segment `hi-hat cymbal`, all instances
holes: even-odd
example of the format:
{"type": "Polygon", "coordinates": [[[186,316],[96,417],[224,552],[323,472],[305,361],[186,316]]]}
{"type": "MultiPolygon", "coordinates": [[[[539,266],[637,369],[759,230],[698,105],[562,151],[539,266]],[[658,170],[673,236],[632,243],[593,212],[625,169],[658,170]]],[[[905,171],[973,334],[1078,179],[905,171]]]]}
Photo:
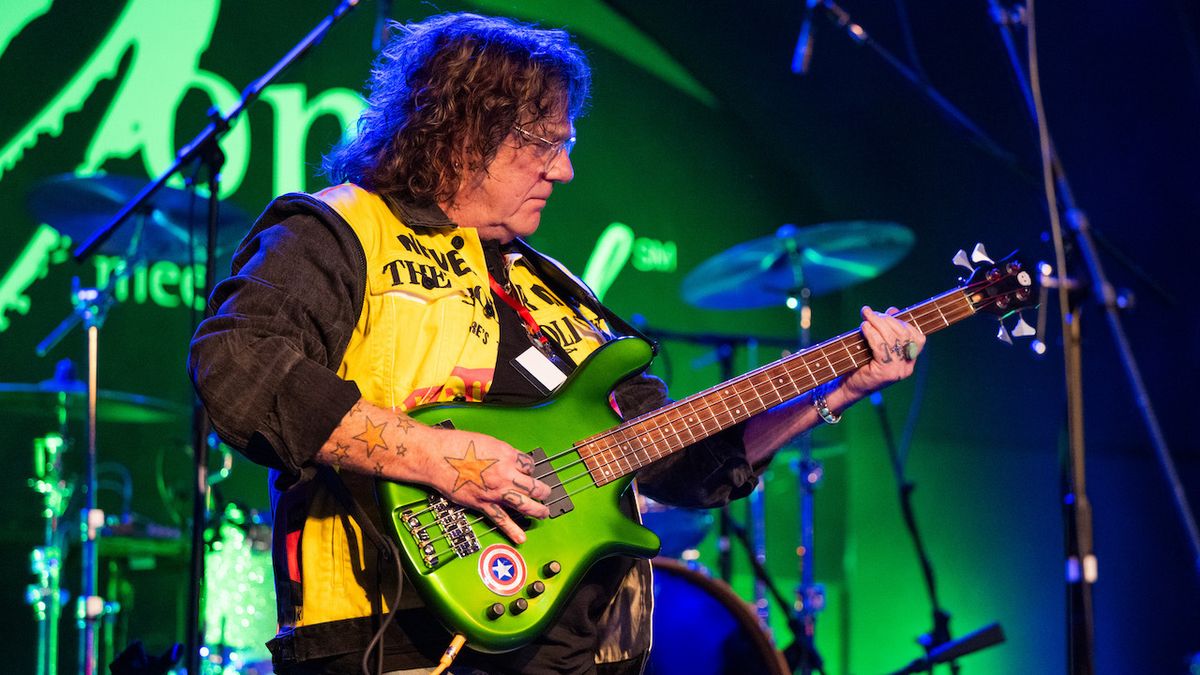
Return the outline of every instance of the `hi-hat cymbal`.
{"type": "Polygon", "coordinates": [[[830,293],[878,276],[905,256],[914,243],[914,234],[906,227],[895,223],[871,221],[846,221],[820,224],[801,228],[785,225],[774,235],[739,244],[708,259],[688,274],[684,281],[683,296],[693,306],[710,309],[750,309],[782,305],[806,288],[813,297],[830,293]]]}
{"type": "MultiPolygon", "coordinates": [[[[71,419],[83,419],[87,413],[87,384],[77,380],[50,379],[36,384],[18,383],[0,383],[0,409],[7,413],[46,417],[55,416],[60,399],[71,419]]],[[[158,423],[178,420],[186,412],[182,407],[157,399],[136,394],[101,389],[97,393],[97,420],[104,422],[135,423],[158,423]]]]}
{"type": "MultiPolygon", "coordinates": [[[[207,222],[206,196],[198,193],[194,201],[190,192],[164,186],[151,197],[144,211],[121,225],[97,252],[115,256],[129,256],[131,239],[141,229],[137,256],[152,261],[169,261],[181,264],[203,261],[207,222]],[[195,253],[190,242],[188,222],[194,206],[195,253]]],[[[42,181],[27,194],[28,207],[34,216],[77,242],[84,240],[113,217],[147,185],[146,179],[112,175],[78,177],[72,174],[64,174],[42,181]]],[[[218,256],[229,251],[240,242],[250,224],[245,213],[228,202],[222,202],[218,217],[218,256]]]]}

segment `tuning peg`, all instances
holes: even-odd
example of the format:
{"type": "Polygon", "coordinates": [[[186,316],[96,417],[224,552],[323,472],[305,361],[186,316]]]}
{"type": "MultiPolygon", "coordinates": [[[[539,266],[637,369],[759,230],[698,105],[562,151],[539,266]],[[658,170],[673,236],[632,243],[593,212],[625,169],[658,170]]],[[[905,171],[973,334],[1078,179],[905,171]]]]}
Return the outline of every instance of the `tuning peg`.
{"type": "Polygon", "coordinates": [[[971,255],[971,261],[978,263],[985,262],[989,264],[994,264],[994,262],[987,253],[982,243],[977,243],[971,255]]]}
{"type": "Polygon", "coordinates": [[[953,258],[952,262],[956,265],[963,267],[971,273],[974,273],[974,268],[970,263],[970,261],[965,251],[960,249],[953,258]]]}
{"type": "Polygon", "coordinates": [[[1012,331],[1012,335],[1016,337],[1023,337],[1035,335],[1036,333],[1035,329],[1023,319],[1023,315],[1018,314],[1018,321],[1013,330],[1012,331]]]}
{"type": "Polygon", "coordinates": [[[997,339],[1010,345],[1014,344],[1013,343],[1010,333],[1001,321],[999,324],[999,328],[997,336],[997,339]]]}

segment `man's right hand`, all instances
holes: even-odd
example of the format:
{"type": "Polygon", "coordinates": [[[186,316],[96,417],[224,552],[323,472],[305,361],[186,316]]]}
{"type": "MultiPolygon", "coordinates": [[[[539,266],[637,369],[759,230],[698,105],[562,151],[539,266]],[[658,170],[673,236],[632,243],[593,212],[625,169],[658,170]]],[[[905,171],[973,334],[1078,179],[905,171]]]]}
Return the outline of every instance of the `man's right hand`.
{"type": "Polygon", "coordinates": [[[507,536],[518,545],[527,537],[506,509],[534,518],[548,518],[550,509],[542,503],[551,493],[550,487],[536,477],[533,458],[504,442],[485,434],[432,427],[421,424],[402,412],[382,408],[361,400],[346,415],[317,454],[316,461],[339,469],[399,482],[418,483],[433,488],[455,503],[477,510],[484,514],[507,536]]]}

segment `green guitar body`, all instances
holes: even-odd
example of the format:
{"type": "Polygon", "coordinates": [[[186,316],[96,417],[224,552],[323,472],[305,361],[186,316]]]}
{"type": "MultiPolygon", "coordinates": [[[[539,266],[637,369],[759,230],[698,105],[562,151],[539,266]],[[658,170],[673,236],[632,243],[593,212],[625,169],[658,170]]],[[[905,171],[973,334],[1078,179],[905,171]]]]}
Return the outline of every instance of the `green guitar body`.
{"type": "MultiPolygon", "coordinates": [[[[633,479],[627,475],[597,488],[573,445],[621,423],[607,401],[615,384],[645,369],[653,355],[648,344],[635,338],[614,340],[593,353],[547,400],[527,406],[496,406],[466,403],[440,404],[413,409],[412,417],[428,425],[448,423],[456,429],[487,433],[525,452],[543,450],[570,499],[571,510],[547,519],[526,521],[527,541],[517,547],[478,512],[463,510],[478,540],[478,550],[462,557],[452,551],[428,504],[432,492],[417,486],[381,481],[377,485],[385,526],[399,544],[407,578],[451,632],[464,634],[471,649],[493,653],[511,651],[529,642],[551,625],[588,569],[601,558],[621,554],[647,558],[657,554],[661,543],[654,533],[622,514],[618,500],[633,479]],[[517,591],[503,587],[499,593],[484,582],[489,569],[481,569],[480,558],[490,549],[500,552],[498,560],[501,581],[492,580],[493,586],[509,580],[523,568],[524,582],[517,591]],[[427,543],[414,535],[414,517],[433,540],[440,539],[436,564],[427,564],[427,543]],[[516,561],[500,545],[512,546],[520,560],[516,561]],[[506,566],[515,561],[520,566],[510,572],[506,566]],[[540,594],[534,586],[538,580],[545,586],[540,594]],[[495,617],[498,604],[505,611],[495,617]]],[[[540,466],[535,475],[541,476],[546,470],[540,466]]]]}

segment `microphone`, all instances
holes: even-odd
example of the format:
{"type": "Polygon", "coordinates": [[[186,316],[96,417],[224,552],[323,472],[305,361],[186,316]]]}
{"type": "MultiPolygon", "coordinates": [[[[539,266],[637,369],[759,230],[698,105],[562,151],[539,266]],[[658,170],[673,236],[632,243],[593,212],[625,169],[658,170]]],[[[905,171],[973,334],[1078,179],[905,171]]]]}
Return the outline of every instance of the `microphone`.
{"type": "Polygon", "coordinates": [[[377,12],[377,16],[373,38],[373,49],[376,53],[380,52],[387,43],[389,38],[389,25],[392,6],[392,0],[376,0],[377,12]]]}
{"type": "Polygon", "coordinates": [[[806,75],[810,66],[813,44],[813,27],[812,23],[815,7],[822,0],[805,0],[804,17],[793,56],[791,68],[793,74],[806,75]]]}

